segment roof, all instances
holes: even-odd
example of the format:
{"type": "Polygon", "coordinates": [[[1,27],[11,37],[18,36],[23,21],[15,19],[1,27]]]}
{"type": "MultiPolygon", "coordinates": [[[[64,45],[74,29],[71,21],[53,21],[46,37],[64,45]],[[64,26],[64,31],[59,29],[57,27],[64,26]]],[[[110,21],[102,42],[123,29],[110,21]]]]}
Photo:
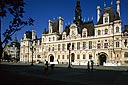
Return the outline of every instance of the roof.
{"type": "MultiPolygon", "coordinates": [[[[56,33],[55,32],[59,33],[59,20],[55,20],[53,21],[52,22],[52,33],[56,33]]],[[[45,27],[44,30],[43,34],[48,34],[49,33],[49,29],[47,32],[45,27]]]]}
{"type": "Polygon", "coordinates": [[[109,22],[112,22],[116,20],[120,20],[119,13],[116,12],[115,14],[114,11],[112,7],[108,7],[106,8],[105,8],[103,12],[100,17],[100,18],[97,24],[103,24],[103,15],[106,13],[108,13],[110,17],[109,18],[109,22]]]}
{"type": "MultiPolygon", "coordinates": [[[[88,21],[90,22],[84,22],[82,26],[82,29],[85,28],[87,29],[87,36],[94,36],[94,25],[93,21],[88,21]]],[[[81,33],[82,35],[82,31],[81,29],[81,33]]]]}

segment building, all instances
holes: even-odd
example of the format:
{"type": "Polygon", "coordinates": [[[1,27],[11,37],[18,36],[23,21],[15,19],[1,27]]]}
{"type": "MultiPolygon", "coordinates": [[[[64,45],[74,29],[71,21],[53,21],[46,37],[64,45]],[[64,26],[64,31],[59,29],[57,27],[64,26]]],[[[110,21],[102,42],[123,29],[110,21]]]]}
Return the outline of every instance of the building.
{"type": "MultiPolygon", "coordinates": [[[[6,54],[6,56],[5,57],[7,57],[7,55],[10,56],[10,58],[11,60],[16,60],[16,61],[19,61],[20,58],[20,43],[18,42],[17,38],[15,37],[14,41],[9,44],[6,44],[3,50],[3,56],[4,56],[4,54],[6,54]],[[6,53],[7,53],[7,54],[6,53]]],[[[6,58],[5,58],[6,59],[6,58]]]]}
{"type": "Polygon", "coordinates": [[[93,60],[96,65],[110,65],[108,64],[115,65],[124,65],[128,64],[128,25],[125,25],[124,32],[122,29],[122,21],[120,17],[120,0],[117,0],[116,3],[117,9],[115,13],[114,10],[112,6],[108,7],[105,7],[103,11],[101,13],[101,9],[100,6],[97,6],[97,23],[98,24],[94,25],[93,21],[83,22],[81,14],[82,14],[82,10],[80,5],[80,1],[78,0],[76,3],[75,13],[75,17],[74,18],[73,23],[65,27],[65,30],[63,23],[64,23],[64,19],[60,16],[58,20],[49,20],[49,27],[47,32],[45,28],[41,38],[42,39],[39,39],[35,38],[36,34],[32,31],[31,35],[35,37],[34,38],[30,38],[30,41],[27,37],[27,34],[25,34],[23,39],[21,41],[21,45],[20,49],[21,49],[20,53],[21,55],[20,57],[21,61],[26,61],[30,62],[32,58],[32,54],[35,61],[39,60],[38,57],[39,55],[43,63],[46,60],[50,62],[69,63],[69,61],[73,64],[82,65],[86,65],[88,60],[93,60]],[[31,40],[35,43],[33,43],[35,49],[36,49],[35,53],[29,52],[29,48],[31,48],[31,44],[30,46],[29,44],[31,40]]]}

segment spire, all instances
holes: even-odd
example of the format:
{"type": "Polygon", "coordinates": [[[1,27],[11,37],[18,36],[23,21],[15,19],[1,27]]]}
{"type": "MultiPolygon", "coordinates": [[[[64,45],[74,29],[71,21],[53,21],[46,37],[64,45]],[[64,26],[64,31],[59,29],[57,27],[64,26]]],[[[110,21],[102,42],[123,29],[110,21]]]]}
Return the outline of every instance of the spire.
{"type": "Polygon", "coordinates": [[[104,1],[104,8],[106,8],[106,3],[104,1]]]}
{"type": "Polygon", "coordinates": [[[81,17],[82,12],[80,4],[80,0],[77,0],[76,5],[75,11],[75,15],[73,23],[75,23],[76,24],[78,29],[78,33],[81,33],[81,26],[83,22],[82,21],[82,15],[81,17]]]}
{"type": "Polygon", "coordinates": [[[82,22],[82,17],[81,16],[82,12],[80,4],[80,0],[77,0],[76,4],[75,13],[74,21],[73,21],[77,26],[81,24],[80,23],[82,22]]]}

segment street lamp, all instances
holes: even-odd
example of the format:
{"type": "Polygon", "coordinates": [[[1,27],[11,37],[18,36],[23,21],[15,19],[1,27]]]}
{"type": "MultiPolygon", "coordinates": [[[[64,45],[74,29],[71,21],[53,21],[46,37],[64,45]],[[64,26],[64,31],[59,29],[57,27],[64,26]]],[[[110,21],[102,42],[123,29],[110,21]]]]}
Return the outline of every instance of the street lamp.
{"type": "Polygon", "coordinates": [[[69,63],[68,68],[71,68],[70,61],[70,49],[71,43],[68,43],[67,46],[67,50],[69,50],[69,63]]]}

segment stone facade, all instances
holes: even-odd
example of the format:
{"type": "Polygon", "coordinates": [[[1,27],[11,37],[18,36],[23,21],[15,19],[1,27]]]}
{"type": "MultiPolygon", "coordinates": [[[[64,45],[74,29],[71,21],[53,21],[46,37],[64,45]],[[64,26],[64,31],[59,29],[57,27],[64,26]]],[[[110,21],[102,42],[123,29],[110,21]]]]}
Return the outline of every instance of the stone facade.
{"type": "Polygon", "coordinates": [[[33,56],[34,60],[37,61],[39,60],[43,62],[47,61],[57,63],[69,63],[69,57],[72,64],[82,65],[86,65],[88,60],[93,60],[96,65],[105,65],[109,64],[114,65],[127,65],[128,63],[128,43],[127,45],[128,39],[128,26],[125,26],[124,31],[122,31],[122,21],[120,18],[120,0],[117,0],[117,10],[115,13],[112,7],[108,7],[104,8],[103,12],[100,12],[101,10],[100,6],[97,6],[97,24],[95,25],[94,26],[93,21],[83,22],[82,19],[81,14],[80,1],[77,1],[76,5],[75,14],[74,20],[72,24],[65,27],[64,31],[63,28],[64,19],[60,16],[58,20],[49,20],[49,27],[47,32],[46,29],[45,29],[42,35],[42,38],[38,39],[38,38],[32,36],[36,36],[36,33],[33,31],[28,34],[32,35],[29,38],[26,32],[24,36],[25,37],[21,40],[20,55],[20,60],[26,62],[31,62],[32,56],[32,51],[29,49],[33,46],[35,50],[34,49],[33,56]],[[31,43],[32,41],[33,45],[29,43],[31,43]],[[70,42],[70,48],[69,45],[68,45],[70,42]]]}

